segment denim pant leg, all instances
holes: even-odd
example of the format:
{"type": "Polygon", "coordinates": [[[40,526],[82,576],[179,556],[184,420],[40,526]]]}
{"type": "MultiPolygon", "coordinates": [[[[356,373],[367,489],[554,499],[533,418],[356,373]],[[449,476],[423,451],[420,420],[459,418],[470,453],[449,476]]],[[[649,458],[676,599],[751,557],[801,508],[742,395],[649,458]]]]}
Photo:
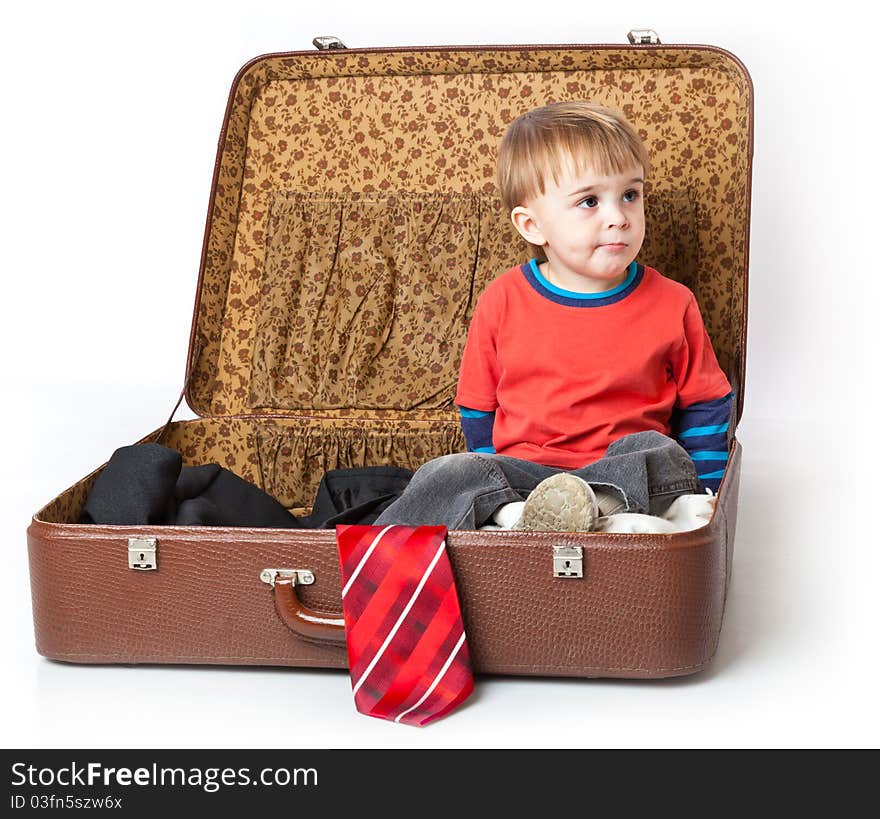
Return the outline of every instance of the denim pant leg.
{"type": "Polygon", "coordinates": [[[494,454],[458,453],[433,459],[418,469],[401,496],[384,510],[373,525],[445,525],[449,529],[476,529],[486,523],[501,505],[525,499],[540,481],[554,474],[567,471],[582,478],[596,488],[603,488],[619,496],[625,507],[623,511],[661,515],[678,495],[702,492],[695,468],[686,451],[673,439],[653,430],[625,436],[611,444],[601,460],[575,470],[544,466],[520,459],[494,454]]]}
{"type": "Polygon", "coordinates": [[[625,511],[659,516],[663,514],[677,497],[684,494],[698,494],[702,492],[695,467],[687,452],[674,439],[655,431],[645,431],[624,436],[611,444],[601,460],[571,471],[595,487],[600,485],[621,495],[625,503],[625,511]]]}
{"type": "Polygon", "coordinates": [[[504,504],[524,500],[532,489],[545,477],[564,470],[548,467],[509,457],[477,453],[456,453],[434,459],[421,466],[415,473],[400,497],[387,507],[375,521],[374,525],[402,524],[407,525],[444,525],[449,529],[477,529],[489,520],[495,511],[504,504]]]}

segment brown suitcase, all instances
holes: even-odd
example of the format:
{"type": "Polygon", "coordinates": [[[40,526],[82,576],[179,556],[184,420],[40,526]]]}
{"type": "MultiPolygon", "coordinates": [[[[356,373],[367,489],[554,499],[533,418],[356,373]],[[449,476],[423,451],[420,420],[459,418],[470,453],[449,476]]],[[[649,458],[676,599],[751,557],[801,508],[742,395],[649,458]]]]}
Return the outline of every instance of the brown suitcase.
{"type": "MultiPolygon", "coordinates": [[[[531,255],[503,212],[494,183],[495,151],[508,122],[525,110],[561,99],[589,99],[619,107],[640,133],[653,158],[646,198],[647,238],[638,259],[687,284],[696,295],[720,363],[734,386],[739,421],[744,387],[753,105],[751,78],[737,58],[717,47],[646,45],[549,45],[344,49],[264,55],[246,64],[233,81],[219,142],[191,333],[185,396],[199,419],[172,423],[148,436],[182,452],[185,464],[219,463],[274,495],[293,511],[310,508],[320,477],[330,468],[391,464],[414,469],[430,458],[464,449],[454,397],[458,364],[475,298],[491,278],[531,255]]],[[[37,651],[56,660],[90,663],[175,663],[347,667],[341,625],[340,579],[334,531],[209,527],[92,526],[75,523],[99,468],[36,513],[27,532],[37,651]],[[298,569],[273,585],[264,569],[298,569]]],[[[693,673],[709,665],[717,647],[731,568],[742,448],[735,440],[713,517],[702,529],[678,534],[526,533],[507,531],[453,531],[448,537],[474,668],[483,673],[596,677],[664,677],[693,673]]]]}

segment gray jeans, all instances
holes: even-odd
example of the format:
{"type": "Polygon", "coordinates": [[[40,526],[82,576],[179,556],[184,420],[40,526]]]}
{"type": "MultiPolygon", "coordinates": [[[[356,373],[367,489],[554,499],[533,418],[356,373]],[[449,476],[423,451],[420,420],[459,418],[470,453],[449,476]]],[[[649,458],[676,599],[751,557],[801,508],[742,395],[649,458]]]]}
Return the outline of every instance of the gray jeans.
{"type": "Polygon", "coordinates": [[[555,473],[568,472],[585,479],[596,491],[615,496],[620,511],[662,515],[677,496],[702,492],[694,464],[685,450],[674,439],[654,431],[646,431],[625,436],[611,444],[601,460],[574,470],[545,466],[503,455],[476,453],[456,453],[431,460],[418,469],[400,497],[383,511],[373,524],[444,525],[449,529],[477,529],[488,521],[499,507],[507,503],[525,500],[538,483],[555,473]]]}

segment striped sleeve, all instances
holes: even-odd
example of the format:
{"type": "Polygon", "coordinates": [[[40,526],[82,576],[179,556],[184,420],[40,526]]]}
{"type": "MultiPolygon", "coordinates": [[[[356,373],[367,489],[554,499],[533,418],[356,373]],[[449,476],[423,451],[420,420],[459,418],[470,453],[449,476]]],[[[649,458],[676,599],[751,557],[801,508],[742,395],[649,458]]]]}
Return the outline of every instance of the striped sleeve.
{"type": "Polygon", "coordinates": [[[462,429],[465,438],[468,451],[472,452],[495,453],[492,436],[495,416],[495,412],[481,411],[459,406],[462,429]]]}
{"type": "Polygon", "coordinates": [[[689,454],[695,465],[702,486],[716,492],[727,465],[729,450],[728,437],[733,395],[732,391],[723,397],[709,401],[696,403],[684,408],[678,408],[673,415],[672,424],[672,435],[689,454]]]}

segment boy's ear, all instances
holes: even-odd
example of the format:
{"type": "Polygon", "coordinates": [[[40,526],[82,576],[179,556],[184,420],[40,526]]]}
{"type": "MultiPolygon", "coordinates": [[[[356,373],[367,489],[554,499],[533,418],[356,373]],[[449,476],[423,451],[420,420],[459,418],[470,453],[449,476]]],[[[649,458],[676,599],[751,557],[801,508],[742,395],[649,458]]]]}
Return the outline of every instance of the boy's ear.
{"type": "Polygon", "coordinates": [[[528,242],[534,245],[541,246],[545,245],[546,241],[540,228],[537,223],[533,214],[528,208],[522,206],[518,206],[511,210],[510,216],[512,223],[520,235],[528,242]]]}

